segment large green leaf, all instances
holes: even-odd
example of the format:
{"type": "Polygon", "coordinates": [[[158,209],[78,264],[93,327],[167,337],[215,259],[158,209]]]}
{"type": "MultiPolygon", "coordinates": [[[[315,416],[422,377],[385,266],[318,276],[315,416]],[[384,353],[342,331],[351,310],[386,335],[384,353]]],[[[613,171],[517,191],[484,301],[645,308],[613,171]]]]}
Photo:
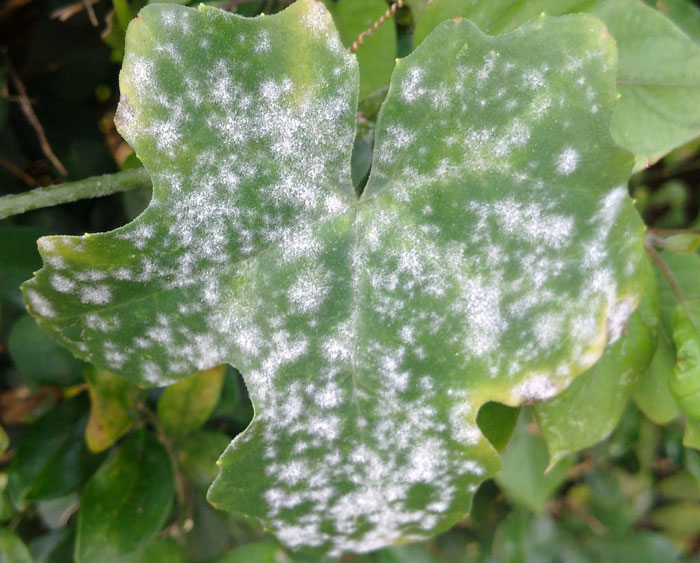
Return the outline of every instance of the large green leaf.
{"type": "Polygon", "coordinates": [[[597,360],[608,340],[616,340],[643,291],[643,227],[624,188],[633,158],[614,144],[607,133],[614,100],[615,47],[599,21],[588,16],[538,20],[507,36],[490,38],[466,21],[444,23],[413,55],[398,61],[378,125],[373,169],[364,193],[358,198],[349,178],[358,82],[356,62],[343,47],[323,6],[310,0],[301,0],[279,15],[248,20],[213,9],[151,5],[129,26],[117,124],[154,179],[154,201],[137,220],[111,233],[40,239],[45,266],[23,289],[29,307],[47,329],[80,356],[144,384],[162,385],[201,369],[228,362],[243,373],[257,416],[220,458],[221,473],[208,495],[216,506],[257,516],[287,544],[336,554],[427,537],[452,525],[466,512],[477,484],[498,470],[498,455],[475,423],[479,407],[490,400],[513,406],[551,397],[597,360]],[[578,81],[583,75],[600,106],[595,113],[578,81]]]}
{"type": "Polygon", "coordinates": [[[79,563],[90,563],[97,561],[106,563],[123,560],[126,556],[136,556],[153,538],[162,527],[170,511],[174,490],[174,483],[170,460],[163,446],[149,432],[141,431],[129,436],[88,482],[81,500],[75,549],[75,561],[79,563]]]}
{"type": "MultiPolygon", "coordinates": [[[[618,143],[635,154],[637,158],[635,169],[641,169],[656,161],[666,153],[700,134],[700,47],[667,18],[638,0],[535,0],[528,2],[517,0],[436,0],[427,7],[418,24],[414,38],[417,45],[439,22],[459,16],[468,17],[489,33],[509,31],[542,13],[557,15],[580,12],[588,12],[601,18],[616,40],[620,59],[617,84],[622,97],[615,110],[611,124],[611,133],[618,143]]],[[[582,76],[581,88],[589,93],[591,107],[599,105],[582,76]]]]}
{"type": "Polygon", "coordinates": [[[607,348],[598,363],[581,375],[560,395],[546,402],[535,406],[534,411],[550,454],[552,464],[568,454],[588,447],[604,439],[617,425],[640,375],[645,371],[653,356],[657,340],[658,308],[657,292],[650,266],[648,275],[652,281],[640,305],[630,318],[623,335],[619,340],[607,348]]]}

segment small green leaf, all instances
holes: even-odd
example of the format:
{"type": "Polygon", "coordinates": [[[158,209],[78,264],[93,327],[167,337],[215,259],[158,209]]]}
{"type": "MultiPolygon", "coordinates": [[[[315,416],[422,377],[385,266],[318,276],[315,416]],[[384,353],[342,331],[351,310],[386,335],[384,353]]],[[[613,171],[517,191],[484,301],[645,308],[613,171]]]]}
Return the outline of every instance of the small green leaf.
{"type": "Polygon", "coordinates": [[[682,442],[684,446],[700,449],[700,420],[686,415],[685,422],[685,428],[682,442]]]}
{"type": "Polygon", "coordinates": [[[20,284],[31,277],[33,273],[41,267],[41,259],[36,246],[36,239],[45,234],[47,230],[34,227],[0,226],[0,302],[8,302],[20,307],[24,307],[19,289],[20,284]]]}
{"type": "Polygon", "coordinates": [[[13,503],[19,508],[25,500],[38,500],[59,497],[71,492],[77,488],[89,478],[102,460],[101,456],[94,455],[89,452],[82,437],[87,420],[87,397],[83,394],[73,399],[67,400],[51,410],[27,430],[18,446],[9,468],[8,479],[8,492],[13,503]]]}
{"type": "MultiPolygon", "coordinates": [[[[129,558],[129,563],[146,563],[186,563],[190,560],[187,550],[183,547],[173,538],[162,538],[156,537],[148,543],[144,549],[135,558],[129,558]]],[[[249,560],[253,563],[254,560],[249,560]]]]}
{"type": "Polygon", "coordinates": [[[10,444],[10,440],[4,428],[0,424],[0,454],[5,453],[10,444]]]}
{"type": "Polygon", "coordinates": [[[149,433],[143,430],[129,436],[89,481],[84,491],[78,516],[78,527],[75,551],[76,563],[110,563],[137,552],[144,548],[163,526],[170,512],[174,491],[174,483],[170,460],[163,446],[149,433]]]}
{"type": "Polygon", "coordinates": [[[163,392],[158,402],[157,409],[158,416],[166,432],[176,435],[186,433],[200,428],[207,420],[216,407],[219,400],[226,370],[226,366],[219,366],[204,371],[198,372],[166,388],[163,392]]]}
{"type": "Polygon", "coordinates": [[[14,533],[8,529],[4,528],[0,528],[0,563],[34,563],[32,558],[27,548],[20,538],[14,533]]]}
{"type": "Polygon", "coordinates": [[[58,344],[37,323],[30,315],[23,315],[13,326],[8,339],[8,351],[11,358],[20,372],[40,385],[65,386],[76,385],[82,381],[80,375],[84,364],[78,360],[67,350],[58,344]]]}
{"type": "MultiPolygon", "coordinates": [[[[357,50],[360,78],[359,99],[361,100],[381,90],[386,90],[393,69],[396,56],[397,42],[395,21],[393,15],[369,35],[364,37],[362,43],[357,50]]],[[[346,47],[350,47],[360,34],[371,28],[384,15],[388,8],[387,3],[383,0],[322,0],[332,16],[343,43],[346,47]]]]}
{"type": "Polygon", "coordinates": [[[247,563],[251,562],[262,563],[278,563],[287,559],[283,550],[277,545],[273,543],[250,543],[243,545],[237,546],[226,554],[219,557],[212,563],[247,563]]]}
{"type": "Polygon", "coordinates": [[[548,461],[547,446],[541,435],[535,434],[537,430],[532,416],[528,409],[523,409],[512,438],[502,457],[502,465],[501,472],[496,475],[495,479],[498,484],[508,495],[510,499],[527,507],[534,512],[542,512],[547,502],[553,494],[564,482],[566,475],[566,471],[573,461],[573,457],[564,457],[548,469],[548,461]]]}
{"type": "Polygon", "coordinates": [[[679,304],[674,310],[673,321],[674,328],[673,336],[676,347],[676,364],[670,382],[670,389],[678,401],[684,413],[694,419],[700,419],[700,332],[683,305],[679,304]]]}
{"type": "Polygon", "coordinates": [[[681,414],[679,406],[669,387],[670,379],[675,363],[675,355],[673,347],[664,331],[659,337],[655,351],[650,364],[646,371],[639,378],[632,395],[634,402],[648,418],[657,424],[666,424],[681,414]]]}
{"type": "Polygon", "coordinates": [[[104,370],[100,370],[92,366],[87,366],[83,372],[88,385],[91,403],[90,417],[85,431],[85,440],[90,450],[94,452],[101,452],[111,447],[115,442],[129,431],[140,419],[136,409],[136,405],[142,395],[142,391],[132,385],[122,377],[113,374],[104,370]]]}
{"type": "Polygon", "coordinates": [[[700,246],[700,233],[680,233],[662,237],[655,237],[655,242],[661,247],[671,252],[682,254],[687,254],[694,253],[700,246]]]}
{"type": "Polygon", "coordinates": [[[671,503],[655,509],[650,515],[650,519],[653,524],[663,530],[669,530],[686,534],[696,534],[700,533],[700,503],[685,500],[671,503]]]}
{"type": "Polygon", "coordinates": [[[658,314],[657,291],[653,279],[653,274],[650,267],[648,277],[652,282],[638,308],[632,315],[619,339],[608,346],[598,363],[581,375],[561,395],[535,406],[533,409],[553,463],[570,453],[584,449],[604,439],[617,425],[639,377],[647,368],[654,353],[657,337],[658,314]]]}
{"type": "Polygon", "coordinates": [[[554,520],[546,514],[532,515],[521,511],[511,513],[498,527],[495,533],[492,546],[493,560],[500,562],[527,563],[568,561],[580,563],[587,562],[583,547],[575,541],[573,537],[554,520]]]}
{"type": "Polygon", "coordinates": [[[507,445],[511,437],[518,419],[520,409],[495,402],[488,402],[482,406],[478,413],[476,421],[481,431],[498,452],[503,452],[507,445]]]}
{"type": "Polygon", "coordinates": [[[177,443],[177,450],[178,458],[184,473],[200,491],[205,492],[218,474],[218,469],[216,461],[221,454],[231,441],[229,437],[218,432],[208,431],[195,431],[182,436],[177,443]]]}
{"type": "Polygon", "coordinates": [[[687,471],[681,470],[660,481],[656,486],[656,491],[668,499],[677,500],[689,500],[700,501],[700,485],[695,477],[694,477],[687,471]]]}
{"type": "Polygon", "coordinates": [[[28,547],[33,558],[34,563],[67,563],[73,561],[73,555],[75,536],[75,526],[61,528],[39,536],[31,541],[28,547]]]}

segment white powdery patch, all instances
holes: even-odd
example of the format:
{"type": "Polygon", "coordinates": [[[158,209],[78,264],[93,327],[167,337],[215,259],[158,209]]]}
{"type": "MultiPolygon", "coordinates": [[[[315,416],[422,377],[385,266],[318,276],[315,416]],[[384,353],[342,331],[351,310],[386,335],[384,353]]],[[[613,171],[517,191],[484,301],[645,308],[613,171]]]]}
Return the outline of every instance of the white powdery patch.
{"type": "Polygon", "coordinates": [[[486,204],[480,206],[476,203],[472,203],[472,207],[480,211],[482,216],[493,214],[500,226],[506,234],[530,241],[535,240],[552,248],[558,249],[567,246],[571,241],[574,231],[575,223],[573,217],[569,216],[548,213],[535,203],[525,205],[513,199],[506,199],[490,205],[486,204]]]}
{"type": "Polygon", "coordinates": [[[106,304],[110,302],[112,298],[112,293],[110,288],[105,285],[98,285],[91,287],[83,287],[80,291],[80,298],[84,303],[93,304],[106,304]]]}
{"type": "Polygon", "coordinates": [[[404,102],[408,103],[412,103],[426,94],[426,89],[421,84],[425,74],[424,70],[418,67],[414,67],[408,70],[406,78],[400,84],[400,95],[404,102]]]}
{"type": "Polygon", "coordinates": [[[287,292],[288,299],[295,307],[298,312],[305,313],[309,313],[317,311],[329,294],[330,288],[323,275],[316,270],[309,272],[304,270],[300,276],[289,289],[287,292]]]}
{"type": "Polygon", "coordinates": [[[559,155],[557,158],[557,172],[562,175],[569,175],[575,171],[578,165],[580,156],[578,151],[571,147],[566,147],[559,155]]]}
{"type": "Polygon", "coordinates": [[[55,317],[56,313],[51,304],[47,299],[34,290],[26,290],[25,294],[34,310],[42,316],[50,318],[55,317]]]}
{"type": "Polygon", "coordinates": [[[533,69],[529,69],[522,73],[522,82],[523,86],[527,89],[534,90],[538,90],[542,88],[546,85],[546,81],[542,72],[533,69]]]}
{"type": "Polygon", "coordinates": [[[67,293],[72,292],[75,288],[75,282],[64,276],[59,274],[55,274],[51,276],[51,285],[55,290],[63,293],[67,293]]]}
{"type": "Polygon", "coordinates": [[[627,325],[628,320],[635,308],[636,304],[634,300],[630,298],[626,298],[616,302],[607,308],[606,331],[608,343],[613,343],[621,337],[627,325]]]}
{"type": "Polygon", "coordinates": [[[557,393],[558,389],[557,385],[546,375],[536,375],[530,377],[515,387],[511,393],[515,401],[523,403],[527,403],[544,401],[552,397],[557,393]]]}
{"type": "Polygon", "coordinates": [[[481,357],[494,350],[499,346],[501,333],[508,327],[501,313],[501,289],[498,283],[488,282],[478,276],[477,278],[464,280],[462,284],[462,292],[460,299],[459,309],[464,312],[467,326],[465,341],[467,351],[477,357],[481,357]]]}
{"type": "Polygon", "coordinates": [[[476,76],[477,86],[481,87],[488,78],[493,70],[494,70],[496,61],[500,54],[492,50],[483,60],[483,66],[477,71],[476,76]]]}

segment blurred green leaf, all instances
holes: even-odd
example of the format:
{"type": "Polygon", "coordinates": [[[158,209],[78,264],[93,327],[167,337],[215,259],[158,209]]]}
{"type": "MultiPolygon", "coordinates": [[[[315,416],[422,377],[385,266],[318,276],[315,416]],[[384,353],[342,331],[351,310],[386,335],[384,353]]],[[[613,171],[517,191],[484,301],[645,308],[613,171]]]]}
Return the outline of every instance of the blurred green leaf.
{"type": "Polygon", "coordinates": [[[553,494],[564,482],[566,475],[566,471],[573,461],[572,457],[566,457],[557,462],[548,470],[548,456],[547,449],[544,439],[538,434],[529,409],[523,409],[520,416],[512,438],[502,457],[502,468],[495,478],[496,482],[508,495],[510,499],[529,508],[535,512],[541,512],[553,494]]]}
{"type": "Polygon", "coordinates": [[[556,522],[546,515],[531,515],[521,512],[514,512],[498,527],[493,542],[491,563],[507,562],[518,563],[593,563],[594,559],[583,550],[566,531],[558,527],[556,522]]]}
{"type": "Polygon", "coordinates": [[[670,19],[696,42],[700,42],[700,7],[692,0],[643,0],[650,6],[655,8],[662,14],[670,19]]]}
{"type": "MultiPolygon", "coordinates": [[[[360,77],[359,99],[361,100],[388,86],[396,57],[397,41],[394,17],[392,16],[363,40],[356,53],[359,65],[360,77]]],[[[384,0],[322,0],[331,14],[340,34],[341,40],[346,47],[350,47],[358,38],[359,34],[368,30],[382,17],[387,10],[388,6],[384,0]]]]}
{"type": "Polygon", "coordinates": [[[91,404],[90,416],[85,432],[85,441],[92,452],[100,452],[110,447],[140,421],[136,406],[144,392],[132,385],[124,378],[103,370],[98,369],[93,366],[87,366],[84,371],[84,375],[87,382],[91,404]]]}
{"type": "Polygon", "coordinates": [[[193,483],[197,489],[204,493],[218,474],[218,468],[216,461],[232,440],[226,435],[212,431],[203,430],[189,433],[177,441],[177,453],[183,472],[193,483]]]}
{"type": "Polygon", "coordinates": [[[75,491],[67,495],[48,500],[36,502],[36,506],[37,512],[45,526],[50,529],[57,529],[66,525],[73,513],[77,511],[80,501],[80,497],[75,491]]]}
{"type": "Polygon", "coordinates": [[[117,447],[113,454],[89,481],[84,491],[78,516],[78,528],[76,542],[75,557],[76,563],[106,563],[115,562],[128,555],[136,554],[148,544],[163,526],[170,512],[174,491],[174,483],[170,460],[163,446],[148,431],[142,430],[131,435],[117,447]]]}
{"type": "Polygon", "coordinates": [[[587,510],[593,518],[599,522],[609,533],[620,535],[625,533],[651,507],[653,500],[651,485],[651,476],[648,472],[630,473],[622,469],[614,467],[597,468],[585,475],[584,481],[589,490],[589,500],[587,510]]]}
{"type": "Polygon", "coordinates": [[[193,431],[203,426],[216,407],[220,397],[226,366],[221,365],[204,371],[198,372],[175,383],[165,388],[158,402],[157,409],[158,416],[166,432],[175,435],[193,431]]]}
{"type": "Polygon", "coordinates": [[[34,272],[41,267],[41,259],[36,246],[36,240],[41,236],[47,234],[46,230],[38,227],[5,225],[0,227],[0,302],[10,302],[23,309],[24,307],[19,289],[20,284],[30,278],[34,272]]]}
{"type": "Polygon", "coordinates": [[[384,548],[376,553],[376,563],[439,563],[441,558],[436,557],[430,553],[426,543],[384,548]]]}
{"type": "Polygon", "coordinates": [[[138,555],[133,558],[128,558],[128,563],[158,563],[187,563],[189,560],[189,555],[186,549],[182,546],[173,538],[164,538],[156,537],[150,541],[142,551],[138,555]]]}
{"type": "Polygon", "coordinates": [[[484,404],[480,409],[477,415],[477,424],[484,435],[489,441],[499,452],[503,452],[511,438],[517,422],[520,411],[520,407],[512,407],[496,402],[491,401],[484,404]]]}
{"type": "Polygon", "coordinates": [[[652,271],[649,267],[650,284],[644,297],[636,310],[630,317],[623,334],[613,343],[607,346],[600,360],[591,368],[577,377],[563,393],[556,397],[533,407],[540,428],[548,448],[552,464],[568,454],[588,447],[604,439],[616,426],[640,375],[647,367],[653,355],[656,344],[658,319],[658,299],[652,271]]]}
{"type": "Polygon", "coordinates": [[[641,375],[634,389],[632,397],[635,403],[646,416],[657,424],[666,424],[681,414],[678,404],[670,390],[669,383],[675,363],[675,355],[672,346],[668,340],[668,336],[664,333],[659,336],[656,348],[650,364],[646,371],[641,375]]]}
{"type": "Polygon", "coordinates": [[[700,246],[700,233],[680,233],[662,237],[658,237],[657,242],[661,247],[671,252],[683,254],[689,254],[695,252],[700,246]]]}
{"type": "Polygon", "coordinates": [[[691,500],[700,501],[700,486],[696,478],[691,475],[688,471],[681,470],[660,481],[656,486],[656,491],[668,499],[677,500],[691,500]]]}
{"type": "Polygon", "coordinates": [[[651,522],[660,529],[689,534],[696,534],[700,533],[700,503],[687,500],[675,502],[657,508],[651,512],[650,517],[651,522]]]}
{"type": "Polygon", "coordinates": [[[35,563],[72,563],[75,537],[75,527],[71,526],[53,530],[34,539],[27,545],[35,563]]]}
{"type": "Polygon", "coordinates": [[[0,425],[0,454],[2,454],[6,451],[10,444],[10,440],[4,428],[0,425]]]}
{"type": "Polygon", "coordinates": [[[8,351],[11,358],[20,372],[40,385],[48,385],[64,387],[79,384],[82,380],[81,373],[84,363],[76,358],[65,348],[61,346],[43,330],[31,316],[23,315],[13,326],[8,339],[8,351]]]}
{"type": "Polygon", "coordinates": [[[351,174],[353,186],[357,188],[362,187],[364,181],[367,177],[370,170],[372,159],[372,149],[368,142],[357,137],[354,142],[351,160],[351,174]]]}
{"type": "Polygon", "coordinates": [[[235,548],[216,559],[213,563],[248,563],[252,562],[259,563],[282,563],[290,560],[286,556],[285,552],[276,543],[251,543],[235,547],[235,548]]]}
{"type": "Polygon", "coordinates": [[[687,309],[680,303],[675,309],[673,318],[674,328],[673,336],[676,347],[676,364],[670,382],[671,390],[684,413],[691,418],[700,419],[700,332],[690,316],[687,309]]]}
{"type": "Polygon", "coordinates": [[[20,538],[14,533],[8,529],[4,528],[0,528],[0,563],[34,563],[32,558],[27,548],[20,538]]]}
{"type": "Polygon", "coordinates": [[[90,454],[82,437],[87,420],[88,399],[82,394],[72,399],[64,401],[31,426],[22,437],[9,468],[8,481],[8,492],[12,501],[17,507],[21,507],[25,499],[30,500],[39,500],[60,497],[76,489],[89,478],[102,460],[101,456],[90,454]]]}
{"type": "Polygon", "coordinates": [[[648,563],[670,563],[678,560],[678,551],[669,540],[660,534],[647,531],[636,531],[620,536],[607,536],[603,538],[594,537],[588,542],[597,554],[596,561],[602,561],[614,563],[621,562],[648,563]]]}

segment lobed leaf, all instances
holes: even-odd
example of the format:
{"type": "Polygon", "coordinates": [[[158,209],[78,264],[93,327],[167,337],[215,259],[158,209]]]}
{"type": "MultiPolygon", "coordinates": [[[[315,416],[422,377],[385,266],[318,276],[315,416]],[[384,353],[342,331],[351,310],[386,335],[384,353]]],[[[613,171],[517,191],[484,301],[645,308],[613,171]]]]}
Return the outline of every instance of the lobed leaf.
{"type": "Polygon", "coordinates": [[[357,61],[344,50],[325,8],[311,0],[301,0],[279,15],[247,20],[209,7],[147,6],[128,29],[117,124],[153,178],[154,196],[149,208],[133,222],[113,232],[79,237],[46,237],[39,242],[45,266],[23,289],[29,308],[48,330],[80,356],[146,385],[164,385],[198,370],[229,362],[243,373],[256,414],[249,427],[231,443],[219,461],[221,472],[208,493],[211,503],[260,518],[287,545],[337,554],[432,536],[462,518],[479,483],[497,471],[499,455],[477,427],[477,412],[489,400],[513,406],[550,398],[596,362],[607,342],[618,338],[644,290],[643,226],[625,191],[633,157],[613,144],[607,131],[614,102],[615,47],[601,23],[593,17],[542,18],[506,36],[488,37],[466,20],[443,23],[411,56],[398,61],[378,123],[372,171],[363,195],[357,197],[349,174],[358,84],[357,61]],[[591,87],[598,107],[594,112],[582,79],[591,87]]]}
{"type": "MultiPolygon", "coordinates": [[[[615,109],[611,124],[612,137],[622,146],[634,153],[637,158],[635,170],[645,168],[673,149],[700,135],[700,46],[683,33],[673,22],[639,0],[538,0],[523,2],[516,0],[437,0],[427,7],[416,28],[415,43],[419,43],[437,25],[446,19],[461,16],[470,18],[488,32],[495,33],[511,30],[542,13],[557,15],[586,12],[601,18],[615,39],[620,55],[617,83],[621,98],[615,109]]],[[[591,105],[596,106],[596,101],[591,97],[591,105]]],[[[588,86],[582,82],[581,87],[587,90],[588,86]]]]}

